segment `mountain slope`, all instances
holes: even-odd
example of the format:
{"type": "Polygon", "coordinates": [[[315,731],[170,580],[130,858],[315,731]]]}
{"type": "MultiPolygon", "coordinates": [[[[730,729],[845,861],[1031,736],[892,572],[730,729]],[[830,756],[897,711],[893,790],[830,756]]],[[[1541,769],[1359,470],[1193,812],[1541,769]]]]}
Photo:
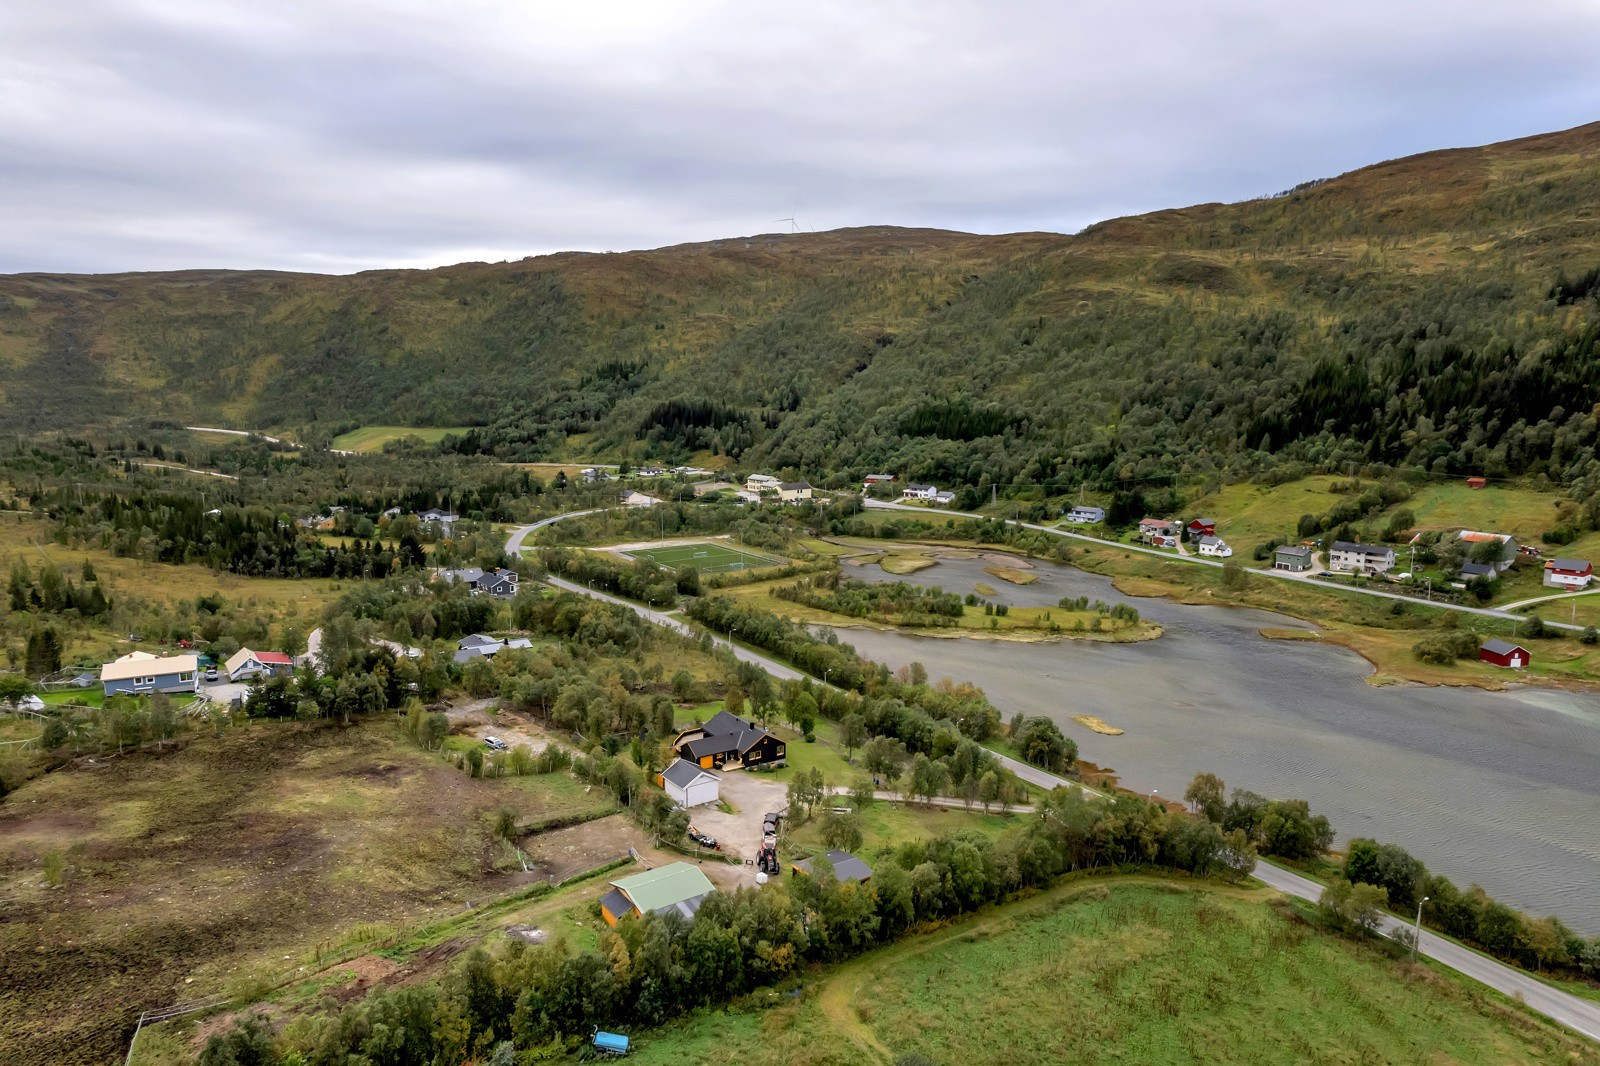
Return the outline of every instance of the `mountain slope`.
{"type": "Polygon", "coordinates": [[[1554,300],[1551,287],[1600,266],[1600,123],[1502,144],[1424,153],[1240,205],[1209,204],[1100,223],[1079,235],[978,235],[886,228],[744,238],[624,254],[566,254],[424,271],[379,271],[343,277],[219,271],[94,276],[22,275],[0,278],[1,419],[16,431],[70,429],[135,417],[288,429],[316,441],[361,423],[484,426],[458,447],[517,458],[613,449],[642,436],[664,458],[709,449],[812,472],[886,465],[913,475],[976,484],[982,477],[1109,481],[1267,462],[1276,454],[1321,461],[1351,458],[1581,477],[1594,453],[1594,297],[1576,282],[1554,300]]]}

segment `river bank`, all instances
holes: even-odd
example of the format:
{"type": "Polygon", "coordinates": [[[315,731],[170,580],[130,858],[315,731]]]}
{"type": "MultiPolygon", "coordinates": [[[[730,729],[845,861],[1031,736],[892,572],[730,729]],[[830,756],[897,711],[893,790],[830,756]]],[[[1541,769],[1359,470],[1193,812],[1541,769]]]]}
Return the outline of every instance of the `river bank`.
{"type": "MultiPolygon", "coordinates": [[[[1342,838],[1369,836],[1396,841],[1460,883],[1478,882],[1495,895],[1535,913],[1554,913],[1586,933],[1600,930],[1600,847],[1600,702],[1588,693],[1520,685],[1500,692],[1394,683],[1374,687],[1368,660],[1330,640],[1263,640],[1261,629],[1313,632],[1304,621],[1251,608],[1145,600],[1139,609],[1166,630],[1161,641],[1132,644],[1085,642],[1016,643],[943,641],[936,645],[911,633],[856,629],[845,638],[864,655],[895,668],[921,660],[934,676],[977,683],[1005,713],[1046,714],[1078,742],[1083,758],[1116,773],[1123,787],[1176,799],[1196,771],[1216,772],[1230,784],[1268,795],[1304,798],[1330,818],[1342,838]],[[1104,736],[1074,721],[1075,714],[1102,718],[1125,730],[1122,736],[1104,736]]],[[[1114,598],[1109,578],[1035,559],[1037,582],[1003,589],[996,598],[1021,606],[1054,602],[1066,595],[1114,598]]],[[[980,559],[956,559],[901,579],[962,591],[985,576],[980,559]]]]}

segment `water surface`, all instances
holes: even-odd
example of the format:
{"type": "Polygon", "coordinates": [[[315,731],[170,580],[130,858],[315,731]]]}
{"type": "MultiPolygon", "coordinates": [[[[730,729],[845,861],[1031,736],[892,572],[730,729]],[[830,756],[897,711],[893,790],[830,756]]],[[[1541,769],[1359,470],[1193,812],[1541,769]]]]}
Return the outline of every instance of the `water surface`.
{"type": "Polygon", "coordinates": [[[1306,627],[1299,621],[1269,612],[1189,605],[1122,596],[1101,576],[1035,561],[1036,583],[1017,587],[983,572],[984,559],[948,560],[909,577],[891,578],[873,566],[847,571],[872,580],[905,580],[964,593],[980,581],[999,590],[994,599],[1016,606],[1052,605],[1067,595],[1131,602],[1167,631],[1159,640],[1126,645],[1066,640],[1044,643],[938,638],[851,628],[840,635],[865,655],[894,667],[920,660],[932,676],[976,682],[1007,717],[1018,711],[1048,715],[1078,742],[1083,758],[1118,771],[1125,786],[1178,798],[1196,771],[1212,771],[1229,783],[1270,796],[1304,798],[1333,822],[1341,838],[1371,836],[1401,844],[1463,887],[1476,881],[1496,897],[1536,914],[1555,914],[1590,936],[1600,932],[1600,706],[1596,696],[1525,687],[1498,694],[1471,688],[1367,685],[1370,665],[1351,651],[1321,643],[1263,639],[1261,627],[1306,627]],[[1106,737],[1072,722],[1072,714],[1094,714],[1127,733],[1106,737]]]}

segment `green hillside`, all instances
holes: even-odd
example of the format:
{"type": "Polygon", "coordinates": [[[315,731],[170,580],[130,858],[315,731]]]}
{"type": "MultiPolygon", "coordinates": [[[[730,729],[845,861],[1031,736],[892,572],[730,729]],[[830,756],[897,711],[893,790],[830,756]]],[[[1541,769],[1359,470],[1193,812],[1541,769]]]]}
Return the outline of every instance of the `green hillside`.
{"type": "Polygon", "coordinates": [[[814,475],[881,468],[958,485],[1019,478],[1099,485],[1224,469],[1239,472],[1285,460],[1406,462],[1441,470],[1583,478],[1594,461],[1600,382],[1600,122],[1561,133],[1395,160],[1259,201],[1199,206],[1100,223],[1079,235],[985,235],[885,228],[745,238],[623,254],[567,254],[425,271],[378,271],[343,277],[215,271],[76,277],[32,274],[0,278],[0,421],[12,431],[74,429],[133,418],[286,430],[315,445],[362,426],[480,427],[445,437],[444,447],[524,460],[602,455],[639,439],[634,458],[729,454],[814,475]]]}

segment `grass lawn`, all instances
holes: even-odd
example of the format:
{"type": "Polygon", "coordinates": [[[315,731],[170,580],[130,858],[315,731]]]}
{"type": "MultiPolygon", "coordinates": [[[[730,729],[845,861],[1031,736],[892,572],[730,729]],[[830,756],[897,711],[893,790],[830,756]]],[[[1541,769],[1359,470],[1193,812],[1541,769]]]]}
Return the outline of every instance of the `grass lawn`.
{"type": "Polygon", "coordinates": [[[1600,1063],[1600,1049],[1497,996],[1433,968],[1396,961],[1378,949],[1313,930],[1266,903],[1265,893],[1208,885],[1129,877],[1080,881],[901,942],[821,973],[799,1001],[759,993],[737,1009],[700,1013],[678,1024],[635,1034],[638,1062],[737,1061],[753,1065],[883,1063],[913,1053],[941,1063],[1130,1063],[1137,1064],[1429,1062],[1472,1063],[1600,1063]]]}
{"type": "Polygon", "coordinates": [[[706,541],[687,544],[631,550],[623,553],[630,558],[647,560],[661,566],[673,569],[692,567],[702,573],[713,573],[778,565],[780,561],[773,558],[742,550],[717,542],[706,541]]]}
{"type": "Polygon", "coordinates": [[[1418,529],[1463,528],[1482,531],[1512,534],[1521,543],[1539,543],[1538,534],[1555,526],[1557,506],[1563,498],[1552,493],[1523,488],[1494,486],[1478,490],[1469,489],[1460,481],[1423,486],[1409,501],[1399,506],[1412,510],[1416,514],[1418,529]]]}
{"type": "Polygon", "coordinates": [[[1346,497],[1330,490],[1329,486],[1340,479],[1332,476],[1318,475],[1275,486],[1246,483],[1230,485],[1195,502],[1190,508],[1194,515],[1203,515],[1218,521],[1218,534],[1235,550],[1234,558],[1243,565],[1251,565],[1251,553],[1256,546],[1274,538],[1291,543],[1298,542],[1298,520],[1305,514],[1322,515],[1346,497]]]}
{"type": "Polygon", "coordinates": [[[381,452],[385,443],[415,436],[426,443],[436,443],[448,434],[463,434],[473,427],[449,427],[366,426],[343,434],[333,439],[330,446],[335,450],[368,453],[381,452]]]}
{"type": "Polygon", "coordinates": [[[478,781],[413,745],[387,720],[350,727],[253,724],[198,738],[165,754],[99,758],[89,768],[58,771],[24,784],[0,806],[0,896],[7,900],[7,919],[0,927],[0,1048],[30,1048],[29,1062],[98,1063],[120,1058],[130,1019],[140,1011],[217,994],[243,975],[279,974],[365,925],[402,925],[455,913],[507,891],[509,857],[489,839],[489,812],[510,805],[522,821],[596,806],[566,774],[478,781]],[[63,884],[51,888],[42,872],[45,858],[54,852],[65,860],[63,884]]]}
{"type": "MultiPolygon", "coordinates": [[[[862,812],[860,818],[864,841],[858,854],[870,864],[886,860],[896,846],[908,840],[928,839],[959,832],[977,832],[986,836],[996,837],[1017,829],[1025,816],[996,813],[985,814],[981,805],[975,803],[970,811],[964,809],[876,800],[862,812]]],[[[793,831],[787,841],[814,851],[826,850],[820,836],[821,819],[819,815],[793,831]]]]}

